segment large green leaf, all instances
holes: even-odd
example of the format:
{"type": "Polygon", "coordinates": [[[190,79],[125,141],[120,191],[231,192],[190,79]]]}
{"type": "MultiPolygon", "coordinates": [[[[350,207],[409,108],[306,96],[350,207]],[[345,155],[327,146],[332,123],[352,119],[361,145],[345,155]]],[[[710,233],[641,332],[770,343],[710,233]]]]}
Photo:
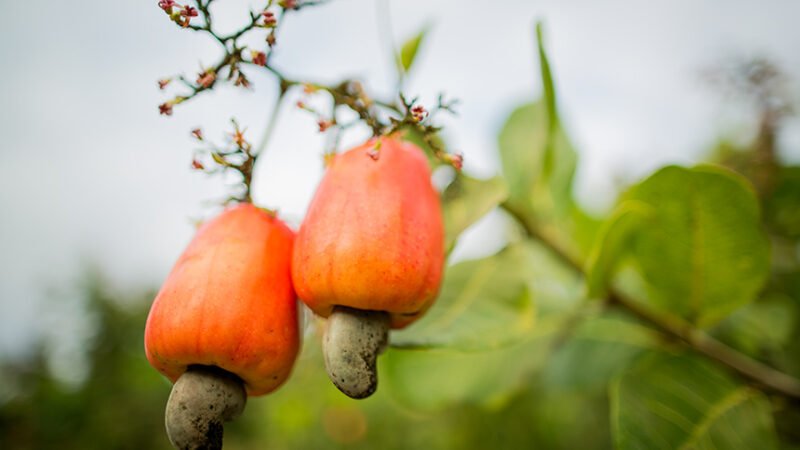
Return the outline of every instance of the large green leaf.
{"type": "Polygon", "coordinates": [[[505,200],[508,194],[505,181],[501,177],[496,177],[486,180],[476,179],[459,172],[442,194],[443,211],[446,233],[446,249],[451,250],[455,243],[458,235],[500,203],[505,200]]]}
{"type": "Polygon", "coordinates": [[[759,221],[759,207],[754,192],[743,178],[725,170],[709,166],[700,166],[691,169],[673,166],[662,169],[632,189],[625,199],[643,203],[651,207],[650,219],[637,235],[633,255],[648,285],[649,300],[655,306],[681,316],[704,327],[714,324],[736,309],[752,301],[768,275],[769,267],[769,243],[759,221]]]}
{"type": "Polygon", "coordinates": [[[698,357],[651,354],[644,357],[617,379],[611,387],[611,418],[615,444],[617,449],[776,449],[776,439],[769,401],[763,393],[739,383],[711,363],[698,357]]]}
{"type": "Polygon", "coordinates": [[[510,199],[529,215],[548,218],[562,216],[568,212],[572,204],[571,193],[573,177],[577,161],[577,155],[566,136],[560,123],[556,122],[551,133],[546,104],[540,101],[522,106],[513,111],[500,133],[498,141],[503,173],[509,185],[510,199]],[[545,170],[545,156],[549,155],[548,170],[545,170]]]}
{"type": "Polygon", "coordinates": [[[406,329],[394,332],[391,337],[392,345],[401,347],[428,348],[444,347],[468,350],[493,349],[519,339],[533,328],[535,309],[528,285],[534,274],[531,264],[532,258],[527,246],[519,244],[508,247],[491,257],[455,264],[447,269],[441,293],[435,304],[419,321],[406,329]]]}

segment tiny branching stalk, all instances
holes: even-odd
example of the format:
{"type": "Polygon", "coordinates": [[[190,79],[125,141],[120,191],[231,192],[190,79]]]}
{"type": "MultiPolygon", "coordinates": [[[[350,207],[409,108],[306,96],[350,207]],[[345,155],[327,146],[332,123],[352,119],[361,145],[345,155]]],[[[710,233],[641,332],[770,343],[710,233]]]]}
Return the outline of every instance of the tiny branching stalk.
{"type": "MultiPolygon", "coordinates": [[[[258,156],[264,149],[275,123],[281,101],[289,90],[296,87],[302,88],[306,96],[325,92],[331,101],[332,117],[327,117],[308,107],[306,102],[298,102],[298,106],[315,115],[319,132],[329,133],[325,154],[326,159],[337,152],[341,134],[348,128],[360,122],[369,127],[375,137],[393,134],[410,129],[418,133],[438,159],[460,170],[463,157],[459,154],[448,154],[438,143],[436,136],[442,128],[432,125],[432,118],[437,111],[453,112],[454,102],[445,102],[440,95],[437,105],[429,110],[418,103],[416,99],[408,101],[398,86],[397,101],[378,100],[369,95],[360,80],[348,79],[330,85],[294,79],[275,68],[271,61],[274,48],[277,44],[279,31],[286,16],[306,8],[322,4],[327,1],[293,0],[265,0],[263,10],[249,12],[249,19],[243,27],[229,34],[219,34],[215,28],[211,7],[215,0],[194,0],[192,5],[181,5],[172,0],[159,0],[158,5],[174,23],[183,29],[208,35],[219,44],[223,52],[217,63],[201,67],[194,78],[181,74],[158,80],[160,90],[168,90],[175,80],[183,91],[158,106],[159,114],[171,116],[176,108],[225,82],[249,90],[252,85],[246,73],[250,68],[264,70],[273,76],[279,86],[280,95],[271,116],[267,131],[260,144],[253,150],[240,134],[239,125],[235,123],[234,148],[217,148],[210,146],[196,153],[191,167],[209,173],[232,171],[241,174],[241,185],[226,201],[249,202],[253,170],[258,156]],[[252,33],[263,33],[263,48],[250,48],[240,43],[241,38],[252,33]],[[347,107],[358,115],[358,121],[343,123],[335,117],[338,106],[347,107]]],[[[204,140],[198,128],[192,132],[198,140],[204,140]]]]}

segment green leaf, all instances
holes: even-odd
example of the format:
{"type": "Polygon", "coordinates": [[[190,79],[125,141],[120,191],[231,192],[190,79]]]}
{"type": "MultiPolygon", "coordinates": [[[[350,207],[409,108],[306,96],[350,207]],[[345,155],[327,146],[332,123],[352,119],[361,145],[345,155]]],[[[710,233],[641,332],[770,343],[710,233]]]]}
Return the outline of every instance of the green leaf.
{"type": "Polygon", "coordinates": [[[590,258],[587,273],[587,279],[588,297],[595,298],[603,296],[614,272],[624,254],[628,253],[631,249],[632,236],[646,224],[645,219],[652,214],[647,205],[637,201],[627,201],[621,206],[604,225],[599,234],[595,248],[590,258]]]}
{"type": "Polygon", "coordinates": [[[791,239],[800,239],[800,166],[780,167],[774,181],[774,187],[770,194],[764,198],[765,221],[769,226],[771,232],[783,235],[791,239]]]}
{"type": "Polygon", "coordinates": [[[800,305],[790,297],[783,294],[776,293],[763,298],[736,311],[714,329],[714,335],[730,345],[752,356],[759,357],[770,357],[774,359],[789,342],[798,322],[800,305]]]}
{"type": "Polygon", "coordinates": [[[559,124],[556,124],[550,139],[546,106],[540,101],[522,106],[513,111],[500,133],[498,141],[504,178],[508,181],[510,199],[522,209],[526,215],[551,220],[566,215],[571,209],[573,202],[571,197],[572,181],[577,162],[577,155],[559,124]],[[551,151],[552,161],[545,177],[545,153],[551,151]]]}
{"type": "Polygon", "coordinates": [[[770,404],[765,395],[757,390],[740,384],[711,363],[698,357],[651,354],[644,357],[617,379],[610,389],[612,430],[616,449],[743,449],[747,448],[774,449],[777,444],[770,404]]]}
{"type": "Polygon", "coordinates": [[[536,323],[536,327],[521,340],[502,346],[481,351],[468,351],[453,348],[419,349],[390,348],[378,360],[382,386],[387,389],[396,401],[411,409],[433,411],[456,405],[468,404],[491,408],[499,408],[528,383],[530,375],[546,364],[550,342],[563,324],[564,315],[552,315],[536,323]]]}
{"type": "Polygon", "coordinates": [[[547,114],[547,140],[545,152],[543,160],[543,175],[547,180],[552,172],[555,151],[553,143],[555,139],[555,130],[559,120],[557,114],[555,88],[548,58],[544,48],[542,24],[540,21],[536,27],[538,50],[543,89],[543,96],[547,114]]]}
{"type": "Polygon", "coordinates": [[[447,269],[440,295],[429,311],[417,322],[406,329],[393,332],[391,340],[393,346],[409,348],[439,348],[444,347],[471,351],[497,348],[519,339],[533,328],[535,316],[535,308],[528,285],[534,274],[531,264],[531,255],[527,246],[519,244],[511,246],[490,257],[456,264],[447,269]]]}
{"type": "Polygon", "coordinates": [[[593,391],[605,391],[609,382],[643,352],[662,348],[662,339],[657,332],[634,321],[622,313],[611,312],[606,314],[586,318],[571,332],[569,340],[565,342],[550,356],[542,374],[542,381],[546,389],[593,391]]]}
{"type": "Polygon", "coordinates": [[[657,307],[683,317],[703,327],[715,324],[736,309],[752,301],[764,282],[769,272],[769,243],[759,221],[759,206],[754,192],[743,178],[729,171],[709,166],[700,166],[691,169],[671,165],[662,169],[632,189],[625,200],[644,203],[651,208],[650,219],[637,235],[632,254],[648,286],[648,301],[657,307]]]}
{"type": "Polygon", "coordinates": [[[489,351],[467,352],[452,349],[420,350],[390,348],[379,360],[380,381],[397,401],[407,407],[417,410],[436,410],[459,404],[470,404],[488,407],[499,407],[524,385],[526,376],[543,363],[545,346],[540,345],[541,340],[528,340],[489,351]]]}
{"type": "Polygon", "coordinates": [[[396,331],[391,335],[392,347],[379,359],[381,380],[398,402],[415,409],[434,410],[456,404],[473,404],[488,407],[499,407],[526,384],[531,373],[546,363],[551,341],[581,299],[583,280],[542,245],[531,241],[524,241],[513,245],[491,257],[454,265],[448,270],[441,296],[424,317],[404,330],[396,331]],[[536,318],[533,309],[534,301],[536,306],[536,318]]]}
{"type": "Polygon", "coordinates": [[[456,177],[448,186],[442,194],[443,211],[446,233],[446,247],[448,251],[452,249],[458,236],[471,225],[481,218],[493,208],[506,199],[508,194],[505,181],[500,177],[496,177],[486,180],[476,179],[459,172],[456,177]]]}
{"type": "Polygon", "coordinates": [[[538,22],[536,26],[539,59],[545,102],[548,115],[550,119],[551,127],[557,120],[556,103],[555,88],[549,62],[544,46],[543,37],[543,27],[541,22],[538,22]]]}
{"type": "Polygon", "coordinates": [[[403,72],[407,73],[414,61],[420,46],[430,28],[429,26],[425,26],[419,33],[404,43],[400,52],[400,64],[403,72]]]}

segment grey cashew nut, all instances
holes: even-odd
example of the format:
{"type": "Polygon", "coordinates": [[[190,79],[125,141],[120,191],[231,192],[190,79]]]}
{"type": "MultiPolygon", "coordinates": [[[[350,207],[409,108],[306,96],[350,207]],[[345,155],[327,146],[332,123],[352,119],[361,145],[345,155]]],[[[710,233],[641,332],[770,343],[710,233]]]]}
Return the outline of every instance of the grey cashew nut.
{"type": "Polygon", "coordinates": [[[382,311],[367,311],[341,306],[335,306],[328,319],[323,337],[323,353],[328,376],[338,389],[350,397],[357,399],[365,398],[374,393],[377,387],[377,356],[384,351],[388,343],[388,333],[390,326],[390,315],[382,311]]]}
{"type": "Polygon", "coordinates": [[[165,417],[165,424],[170,441],[175,448],[181,450],[222,449],[223,423],[239,416],[244,409],[247,397],[242,380],[235,375],[219,368],[206,366],[190,366],[187,370],[174,384],[167,403],[165,417]]]}

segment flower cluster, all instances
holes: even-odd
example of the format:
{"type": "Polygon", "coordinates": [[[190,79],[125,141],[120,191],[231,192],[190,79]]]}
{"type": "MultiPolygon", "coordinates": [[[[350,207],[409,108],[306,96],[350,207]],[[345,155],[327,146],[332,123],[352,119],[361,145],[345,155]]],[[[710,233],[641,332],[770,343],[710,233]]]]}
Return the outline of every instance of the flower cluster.
{"type": "MultiPolygon", "coordinates": [[[[412,132],[425,141],[427,147],[438,159],[460,170],[463,162],[461,154],[447,154],[436,137],[440,129],[432,124],[432,116],[439,110],[451,111],[452,103],[446,105],[440,97],[438,105],[428,108],[416,103],[416,99],[409,101],[399,92],[399,101],[382,101],[372,98],[359,80],[347,79],[335,85],[314,84],[289,78],[270,65],[270,56],[284,15],[306,7],[322,3],[326,0],[268,0],[262,10],[250,11],[250,21],[240,29],[229,34],[219,34],[213,26],[209,6],[213,0],[195,0],[195,7],[179,4],[174,0],[159,0],[158,5],[176,24],[194,31],[210,35],[222,46],[223,53],[221,59],[211,65],[203,65],[195,78],[178,75],[157,80],[159,89],[165,90],[175,84],[188,87],[188,91],[158,105],[159,114],[171,116],[175,106],[217,86],[219,81],[228,81],[235,86],[248,88],[252,85],[242,69],[251,67],[255,70],[263,69],[278,79],[280,95],[273,114],[277,114],[281,101],[290,89],[300,86],[307,97],[318,94],[328,96],[332,103],[330,110],[323,115],[310,106],[305,96],[297,102],[297,106],[313,114],[318,131],[325,134],[327,142],[325,152],[327,162],[336,153],[341,136],[348,127],[359,124],[368,126],[375,137],[397,133],[412,132]],[[241,44],[240,38],[259,31],[266,32],[266,45],[260,49],[241,44]],[[356,114],[356,118],[343,122],[337,121],[337,110],[348,108],[356,114]],[[192,19],[201,15],[205,21],[200,24],[191,24],[192,19]]],[[[255,149],[244,137],[244,130],[234,121],[234,130],[227,145],[218,148],[207,142],[199,127],[191,131],[193,137],[208,147],[203,158],[196,154],[191,165],[194,169],[209,173],[228,170],[234,170],[242,175],[245,192],[240,198],[249,198],[249,186],[255,160],[260,149],[255,149]]],[[[379,144],[367,150],[367,155],[376,161],[380,156],[379,144]]]]}
{"type": "Polygon", "coordinates": [[[420,105],[415,105],[417,106],[412,107],[410,111],[415,122],[421,122],[428,117],[429,113],[425,108],[420,105]]]}
{"type": "Polygon", "coordinates": [[[188,26],[192,17],[197,17],[199,14],[198,9],[188,5],[182,5],[178,4],[173,0],[159,0],[158,5],[170,18],[174,22],[184,28],[188,26]]]}

